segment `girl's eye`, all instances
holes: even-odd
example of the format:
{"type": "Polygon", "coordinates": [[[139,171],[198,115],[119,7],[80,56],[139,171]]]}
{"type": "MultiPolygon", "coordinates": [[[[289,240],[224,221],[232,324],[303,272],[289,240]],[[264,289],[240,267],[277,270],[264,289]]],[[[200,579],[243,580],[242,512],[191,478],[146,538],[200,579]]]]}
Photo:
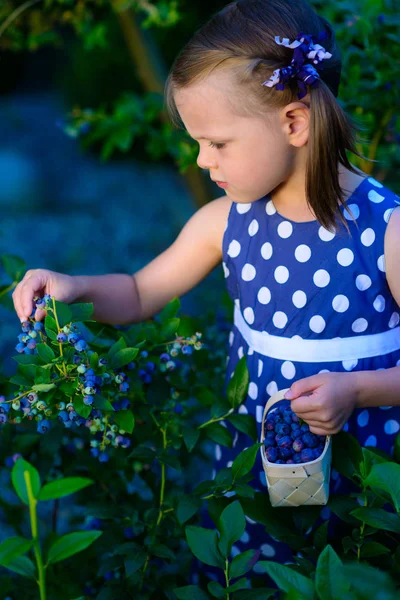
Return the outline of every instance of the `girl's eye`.
{"type": "Polygon", "coordinates": [[[212,142],[211,143],[210,141],[209,146],[214,147],[218,149],[222,149],[225,145],[226,144],[220,143],[220,144],[212,142]]]}

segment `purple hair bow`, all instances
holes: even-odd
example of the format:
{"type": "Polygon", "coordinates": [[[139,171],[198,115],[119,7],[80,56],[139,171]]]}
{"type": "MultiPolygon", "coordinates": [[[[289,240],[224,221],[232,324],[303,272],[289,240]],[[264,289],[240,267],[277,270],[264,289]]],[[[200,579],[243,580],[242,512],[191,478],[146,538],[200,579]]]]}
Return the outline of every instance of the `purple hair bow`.
{"type": "Polygon", "coordinates": [[[307,93],[307,86],[316,86],[321,77],[313,64],[317,65],[324,60],[332,57],[331,53],[327,52],[325,48],[318,43],[327,37],[326,32],[321,32],[318,37],[311,35],[303,34],[299,34],[293,42],[290,42],[288,38],[283,38],[282,42],[279,36],[275,36],[275,42],[280,45],[293,49],[294,51],[292,60],[289,66],[274,70],[273,75],[261,85],[272,87],[276,86],[276,90],[283,91],[286,85],[292,77],[296,79],[299,87],[298,99],[302,99],[307,93]]]}

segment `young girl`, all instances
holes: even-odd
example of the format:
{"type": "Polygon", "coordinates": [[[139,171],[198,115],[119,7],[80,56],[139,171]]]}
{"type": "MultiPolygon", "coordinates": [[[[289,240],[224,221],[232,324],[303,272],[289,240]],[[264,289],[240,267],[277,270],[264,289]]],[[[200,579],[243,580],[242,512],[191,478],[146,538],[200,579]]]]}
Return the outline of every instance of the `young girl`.
{"type": "MultiPolygon", "coordinates": [[[[65,302],[92,301],[97,320],[114,324],[134,323],[155,315],[171,298],[185,294],[222,261],[228,289],[234,303],[234,324],[231,332],[226,378],[227,385],[239,359],[246,354],[250,378],[247,401],[238,411],[254,415],[259,426],[266,401],[276,390],[290,387],[291,408],[319,435],[334,434],[343,429],[354,435],[360,442],[392,453],[395,436],[400,426],[400,338],[399,316],[400,290],[400,218],[399,199],[390,189],[352,166],[345,151],[356,153],[355,128],[337,101],[342,66],[332,27],[303,0],[242,0],[228,4],[196,33],[174,62],[166,86],[166,103],[175,122],[182,121],[190,136],[199,142],[198,164],[226,193],[196,212],[170,247],[133,276],[120,274],[90,277],[64,275],[41,269],[29,270],[12,295],[19,318],[30,315],[33,296],[48,293],[65,302]]],[[[286,563],[292,556],[288,547],[272,538],[262,527],[248,520],[248,528],[233,552],[260,547],[263,556],[286,563]]],[[[233,450],[217,447],[215,469],[226,467],[251,441],[243,434],[236,434],[233,450]]],[[[267,492],[260,456],[255,467],[254,488],[267,492]]],[[[331,491],[346,491],[345,482],[333,474],[331,491]]],[[[41,319],[44,311],[37,311],[36,318],[41,319]]]]}

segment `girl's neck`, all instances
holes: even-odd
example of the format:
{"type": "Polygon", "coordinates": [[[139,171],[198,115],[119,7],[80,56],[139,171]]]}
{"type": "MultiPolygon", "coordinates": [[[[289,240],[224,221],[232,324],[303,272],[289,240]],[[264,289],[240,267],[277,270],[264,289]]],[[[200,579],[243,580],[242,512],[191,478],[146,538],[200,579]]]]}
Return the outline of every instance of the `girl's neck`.
{"type": "MultiPolygon", "coordinates": [[[[305,171],[300,171],[270,193],[270,196],[277,211],[283,217],[296,222],[307,222],[317,219],[306,201],[305,186],[305,171]],[[298,190],[304,190],[303,194],[299,194],[298,190]]],[[[355,174],[341,165],[339,165],[339,179],[340,185],[344,193],[344,200],[348,199],[366,176],[363,172],[359,170],[355,167],[359,174],[355,174]]]]}

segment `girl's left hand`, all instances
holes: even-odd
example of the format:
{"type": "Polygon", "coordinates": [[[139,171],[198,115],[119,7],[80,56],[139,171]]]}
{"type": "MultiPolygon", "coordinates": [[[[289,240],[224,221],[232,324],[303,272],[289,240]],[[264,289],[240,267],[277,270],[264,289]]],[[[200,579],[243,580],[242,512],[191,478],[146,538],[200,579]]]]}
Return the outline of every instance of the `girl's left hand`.
{"type": "Polygon", "coordinates": [[[310,426],[310,431],[318,435],[336,434],[342,429],[356,407],[357,396],[353,378],[351,373],[324,373],[308,377],[295,382],[284,397],[291,400],[291,409],[310,426]]]}

